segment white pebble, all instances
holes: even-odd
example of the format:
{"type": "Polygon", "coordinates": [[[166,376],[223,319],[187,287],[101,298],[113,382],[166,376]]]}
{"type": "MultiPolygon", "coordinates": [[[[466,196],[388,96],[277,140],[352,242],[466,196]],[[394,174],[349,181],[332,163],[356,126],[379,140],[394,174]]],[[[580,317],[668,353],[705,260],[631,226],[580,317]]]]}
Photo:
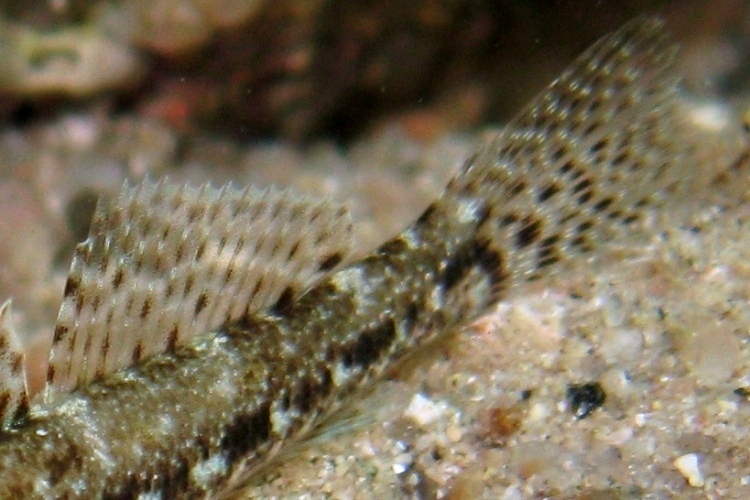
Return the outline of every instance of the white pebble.
{"type": "Polygon", "coordinates": [[[413,458],[410,454],[402,453],[395,457],[392,468],[395,474],[401,474],[407,471],[413,462],[413,458]]]}
{"type": "Polygon", "coordinates": [[[705,482],[705,479],[700,470],[699,463],[699,456],[695,453],[690,453],[681,456],[674,460],[673,464],[676,468],[686,479],[691,486],[699,488],[704,486],[705,482]]]}
{"type": "Polygon", "coordinates": [[[444,406],[431,400],[419,392],[411,400],[404,413],[405,416],[411,418],[414,422],[423,427],[436,421],[443,416],[445,410],[444,406]]]}
{"type": "Polygon", "coordinates": [[[634,422],[637,427],[643,427],[648,419],[648,415],[644,413],[637,413],[634,418],[634,422]]]}
{"type": "Polygon", "coordinates": [[[552,412],[550,408],[546,405],[540,402],[537,402],[532,405],[529,411],[528,416],[529,421],[541,421],[547,418],[552,412]]]}

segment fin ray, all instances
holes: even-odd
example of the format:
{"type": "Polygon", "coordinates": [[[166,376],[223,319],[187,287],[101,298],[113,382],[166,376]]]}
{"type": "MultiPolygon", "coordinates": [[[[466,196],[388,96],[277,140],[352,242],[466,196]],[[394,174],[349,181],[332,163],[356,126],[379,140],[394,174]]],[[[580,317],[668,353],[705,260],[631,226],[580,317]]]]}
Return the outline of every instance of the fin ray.
{"type": "Polygon", "coordinates": [[[195,335],[273,305],[285,292],[294,298],[322,276],[323,264],[330,254],[348,255],[352,228],[347,212],[326,202],[313,201],[287,190],[203,186],[199,188],[146,181],[134,186],[125,185],[115,200],[98,204],[88,239],[77,246],[57,323],[48,372],[48,400],[57,392],[64,392],[186,342],[195,335]]]}
{"type": "Polygon", "coordinates": [[[23,350],[13,326],[12,317],[11,300],[6,300],[0,307],[0,427],[5,431],[27,415],[29,406],[24,369],[24,357],[23,350]]]}

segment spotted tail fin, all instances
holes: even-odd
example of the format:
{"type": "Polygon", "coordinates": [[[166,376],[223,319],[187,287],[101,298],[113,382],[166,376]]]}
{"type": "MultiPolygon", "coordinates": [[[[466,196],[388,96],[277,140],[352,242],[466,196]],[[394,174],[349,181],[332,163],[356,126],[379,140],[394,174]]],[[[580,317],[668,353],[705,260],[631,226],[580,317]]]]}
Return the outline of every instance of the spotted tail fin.
{"type": "Polygon", "coordinates": [[[447,250],[451,258],[445,263],[447,288],[457,288],[460,280],[468,287],[491,288],[490,294],[482,294],[472,309],[479,314],[517,283],[539,279],[557,268],[556,264],[577,255],[590,253],[604,242],[628,231],[648,210],[703,180],[695,138],[687,140],[677,97],[678,79],[672,70],[676,47],[668,40],[660,20],[640,19],[601,39],[574,62],[551,86],[534,99],[495,139],[481,147],[449,185],[443,197],[429,208],[416,227],[433,239],[422,227],[454,225],[458,241],[469,240],[456,250],[447,250]]]}

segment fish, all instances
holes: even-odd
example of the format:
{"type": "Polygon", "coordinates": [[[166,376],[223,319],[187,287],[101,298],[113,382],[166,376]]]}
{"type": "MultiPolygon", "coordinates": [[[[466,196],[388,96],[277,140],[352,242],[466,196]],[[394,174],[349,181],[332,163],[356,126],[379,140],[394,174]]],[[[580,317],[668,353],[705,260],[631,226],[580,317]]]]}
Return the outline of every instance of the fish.
{"type": "Polygon", "coordinates": [[[351,229],[346,210],[291,193],[248,189],[176,186],[167,181],[125,185],[117,199],[100,201],[88,239],[77,247],[56,327],[43,400],[35,402],[18,377],[21,353],[6,304],[0,310],[0,372],[11,380],[3,386],[0,443],[0,498],[221,498],[252,479],[257,468],[309,433],[327,416],[345,406],[387,370],[449,331],[470,324],[528,283],[548,279],[568,260],[586,258],[632,232],[650,211],[705,185],[709,173],[701,167],[700,147],[681,118],[674,61],[677,50],[659,18],[638,19],[596,42],[494,137],[480,145],[433,203],[407,228],[360,259],[347,263],[351,229]]]}

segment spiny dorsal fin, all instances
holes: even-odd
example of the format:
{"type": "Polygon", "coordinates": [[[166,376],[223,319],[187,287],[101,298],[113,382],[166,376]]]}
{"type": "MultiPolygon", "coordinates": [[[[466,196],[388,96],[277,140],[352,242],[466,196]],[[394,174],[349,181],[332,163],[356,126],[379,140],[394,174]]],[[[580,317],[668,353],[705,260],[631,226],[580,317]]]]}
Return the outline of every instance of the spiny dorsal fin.
{"type": "Polygon", "coordinates": [[[352,227],[346,210],[323,202],[315,202],[288,191],[253,189],[239,190],[229,185],[219,189],[208,185],[198,188],[146,181],[135,187],[126,184],[115,202],[99,201],[88,239],[77,246],[56,325],[48,374],[48,399],[57,392],[70,390],[158,353],[174,349],[200,333],[258,311],[295,300],[298,295],[347,256],[352,227]]]}
{"type": "Polygon", "coordinates": [[[28,399],[23,368],[24,364],[24,357],[22,348],[12,323],[11,301],[7,300],[0,307],[0,425],[3,430],[7,430],[27,414],[28,410],[28,399]]]}

